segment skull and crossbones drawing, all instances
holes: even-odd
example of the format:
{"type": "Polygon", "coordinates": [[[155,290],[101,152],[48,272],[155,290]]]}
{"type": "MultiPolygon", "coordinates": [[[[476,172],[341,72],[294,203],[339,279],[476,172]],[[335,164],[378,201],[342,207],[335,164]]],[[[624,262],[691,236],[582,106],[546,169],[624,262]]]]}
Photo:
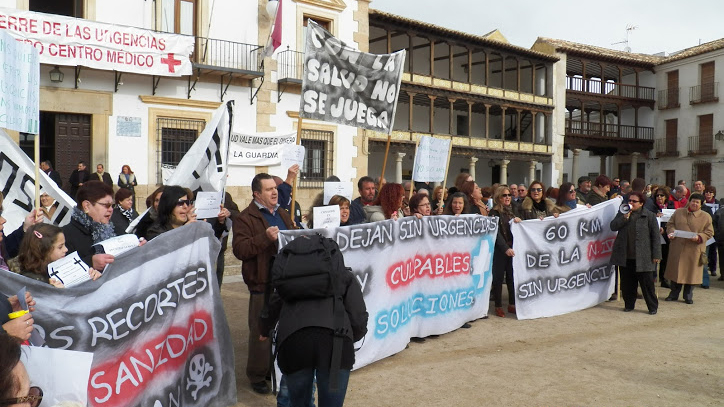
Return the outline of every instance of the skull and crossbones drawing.
{"type": "Polygon", "coordinates": [[[206,375],[213,370],[213,366],[206,362],[204,354],[197,354],[191,359],[189,367],[186,390],[193,386],[196,388],[190,393],[194,400],[196,400],[198,391],[203,388],[209,387],[212,379],[211,374],[207,379],[206,375]]]}

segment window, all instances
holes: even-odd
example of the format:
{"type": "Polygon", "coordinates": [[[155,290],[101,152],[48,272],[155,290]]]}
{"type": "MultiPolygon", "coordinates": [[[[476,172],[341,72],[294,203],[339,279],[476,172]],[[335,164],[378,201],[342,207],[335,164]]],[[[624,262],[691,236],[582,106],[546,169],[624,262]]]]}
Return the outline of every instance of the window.
{"type": "Polygon", "coordinates": [[[665,185],[672,187],[676,185],[676,183],[675,170],[666,170],[664,171],[665,179],[665,185]]]}
{"type": "Polygon", "coordinates": [[[332,21],[321,17],[304,14],[303,18],[302,41],[302,45],[301,49],[303,53],[306,48],[307,29],[308,21],[311,19],[321,27],[332,34],[332,21]]]}
{"type": "Polygon", "coordinates": [[[698,147],[695,151],[702,153],[707,154],[716,153],[711,150],[713,150],[713,114],[704,115],[698,116],[699,122],[698,136],[699,138],[698,143],[698,147]]]}
{"type": "Polygon", "coordinates": [[[83,7],[84,0],[29,0],[29,10],[32,11],[80,18],[84,18],[83,7]]]}
{"type": "Polygon", "coordinates": [[[300,187],[305,188],[322,188],[325,180],[328,176],[332,175],[333,161],[333,145],[334,133],[330,131],[313,130],[307,129],[302,131],[302,136],[301,143],[305,148],[305,159],[301,171],[300,187]]]}
{"type": "Polygon", "coordinates": [[[666,153],[675,153],[677,150],[678,126],[678,119],[672,119],[668,120],[665,120],[665,129],[666,133],[665,150],[666,153]]]}
{"type": "Polygon", "coordinates": [[[196,5],[196,0],[162,0],[161,5],[162,9],[161,14],[161,30],[165,32],[169,32],[188,35],[196,35],[195,15],[196,5]]]}
{"type": "Polygon", "coordinates": [[[692,166],[692,186],[695,180],[699,180],[703,181],[705,185],[711,185],[711,162],[697,161],[692,166]]]}
{"type": "Polygon", "coordinates": [[[170,118],[157,118],[158,145],[158,182],[161,182],[164,178],[161,173],[162,169],[174,169],[196,140],[198,136],[203,130],[206,124],[205,120],[176,119],[170,118]]]}

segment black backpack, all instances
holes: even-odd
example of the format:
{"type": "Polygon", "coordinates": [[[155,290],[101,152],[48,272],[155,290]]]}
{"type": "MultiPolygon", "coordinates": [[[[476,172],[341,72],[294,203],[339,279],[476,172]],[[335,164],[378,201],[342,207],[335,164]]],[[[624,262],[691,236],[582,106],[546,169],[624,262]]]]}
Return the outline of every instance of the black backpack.
{"type": "Polygon", "coordinates": [[[344,260],[337,244],[334,240],[316,234],[309,236],[300,236],[286,245],[276,257],[271,272],[272,286],[284,301],[291,302],[302,300],[335,297],[337,288],[337,280],[340,271],[345,269],[344,260]]]}

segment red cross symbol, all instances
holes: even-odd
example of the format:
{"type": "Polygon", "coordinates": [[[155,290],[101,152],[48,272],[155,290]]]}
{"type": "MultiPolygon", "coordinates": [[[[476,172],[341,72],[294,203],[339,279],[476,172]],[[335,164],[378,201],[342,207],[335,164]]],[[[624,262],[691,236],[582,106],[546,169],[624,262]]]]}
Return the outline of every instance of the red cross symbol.
{"type": "Polygon", "coordinates": [[[161,58],[161,63],[169,65],[168,66],[168,67],[170,73],[175,73],[175,66],[181,65],[182,62],[180,60],[176,60],[173,53],[169,53],[167,58],[161,58]]]}

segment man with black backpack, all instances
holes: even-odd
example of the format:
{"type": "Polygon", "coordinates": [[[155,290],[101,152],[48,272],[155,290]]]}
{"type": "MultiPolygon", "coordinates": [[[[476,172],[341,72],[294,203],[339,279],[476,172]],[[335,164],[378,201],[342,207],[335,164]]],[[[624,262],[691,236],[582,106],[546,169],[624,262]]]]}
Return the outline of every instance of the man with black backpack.
{"type": "Polygon", "coordinates": [[[298,237],[285,246],[276,258],[272,270],[272,284],[274,288],[269,304],[268,313],[264,313],[259,321],[260,340],[264,341],[276,325],[276,350],[278,357],[278,364],[288,389],[291,406],[309,406],[312,398],[313,384],[316,375],[319,407],[338,407],[343,405],[350,372],[355,362],[354,343],[363,338],[367,331],[368,315],[360,286],[350,269],[346,268],[339,248],[333,240],[317,235],[298,237]]]}
{"type": "Polygon", "coordinates": [[[254,199],[245,210],[233,218],[233,235],[232,246],[234,255],[242,261],[242,274],[250,292],[248,317],[249,335],[248,355],[246,373],[255,392],[265,394],[271,391],[265,380],[269,375],[271,347],[269,341],[260,341],[260,334],[258,320],[267,303],[270,291],[270,270],[272,259],[277,252],[278,231],[292,229],[292,222],[288,212],[279,208],[277,186],[271,175],[262,172],[253,178],[251,186],[254,199]]]}

